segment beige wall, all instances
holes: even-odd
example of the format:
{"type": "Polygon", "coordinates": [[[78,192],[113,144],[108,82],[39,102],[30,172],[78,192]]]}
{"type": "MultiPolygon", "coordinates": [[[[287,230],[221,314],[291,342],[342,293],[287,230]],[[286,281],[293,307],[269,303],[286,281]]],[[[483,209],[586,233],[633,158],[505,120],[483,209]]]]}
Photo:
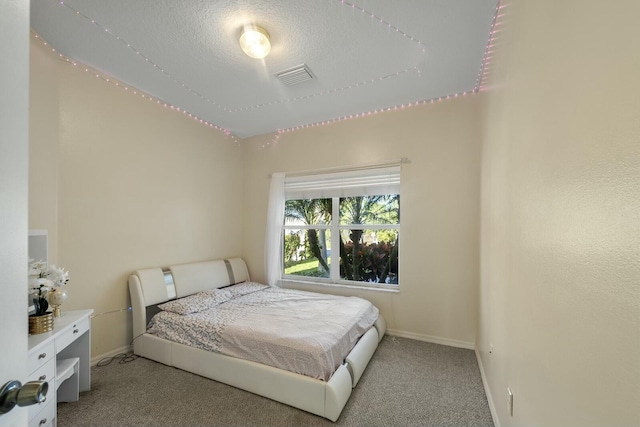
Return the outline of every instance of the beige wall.
{"type": "Polygon", "coordinates": [[[31,41],[31,73],[30,228],[48,228],[50,233],[52,261],[70,270],[69,299],[62,309],[93,308],[98,315],[92,321],[92,355],[96,357],[129,344],[132,340],[130,314],[125,311],[109,314],[99,314],[129,307],[127,277],[135,269],[232,256],[242,255],[241,227],[242,195],[242,149],[220,132],[206,127],[186,117],[128,93],[58,59],[36,41],[31,41]]]}
{"type": "Polygon", "coordinates": [[[244,140],[245,179],[244,240],[244,254],[254,279],[264,280],[264,240],[270,173],[285,172],[380,162],[407,156],[411,162],[402,166],[401,187],[400,293],[331,288],[316,285],[296,287],[318,291],[357,295],[370,299],[380,308],[391,329],[403,335],[456,345],[473,346],[475,341],[477,302],[479,211],[479,130],[478,97],[471,96],[365,118],[351,120],[284,134],[276,144],[271,144],[272,134],[244,140]]]}
{"type": "Polygon", "coordinates": [[[640,425],[640,97],[640,50],[636,44],[640,37],[640,1],[623,0],[605,6],[602,2],[576,0],[554,1],[503,1],[505,20],[497,39],[497,56],[492,61],[493,80],[486,95],[482,158],[481,277],[478,349],[500,425],[640,425]],[[514,391],[514,416],[508,416],[505,404],[507,386],[514,391]]]}
{"type": "MultiPolygon", "coordinates": [[[[503,1],[504,21],[498,26],[497,55],[490,63],[492,81],[485,94],[284,134],[274,146],[270,135],[247,139],[241,151],[223,136],[177,114],[146,103],[61,62],[37,44],[32,44],[31,71],[30,228],[49,228],[52,259],[72,271],[68,309],[91,307],[98,313],[127,307],[126,275],[137,268],[243,254],[255,280],[264,280],[264,231],[270,173],[376,162],[406,157],[412,160],[402,170],[401,292],[397,293],[304,286],[300,288],[360,295],[377,303],[392,329],[407,336],[458,345],[476,342],[494,412],[500,425],[640,425],[640,262],[640,102],[640,51],[635,45],[640,35],[636,20],[640,10],[637,0],[621,0],[611,7],[581,0],[503,1]],[[514,417],[506,414],[506,387],[514,390],[514,417]]],[[[129,313],[121,312],[94,318],[93,356],[127,345],[131,338],[129,313]]]]}
{"type": "Polygon", "coordinates": [[[50,52],[46,51],[40,43],[36,43],[32,40],[30,46],[30,69],[29,148],[29,229],[48,229],[48,258],[55,263],[58,258],[58,175],[60,127],[59,120],[59,70],[65,69],[60,67],[59,60],[50,52]]]}

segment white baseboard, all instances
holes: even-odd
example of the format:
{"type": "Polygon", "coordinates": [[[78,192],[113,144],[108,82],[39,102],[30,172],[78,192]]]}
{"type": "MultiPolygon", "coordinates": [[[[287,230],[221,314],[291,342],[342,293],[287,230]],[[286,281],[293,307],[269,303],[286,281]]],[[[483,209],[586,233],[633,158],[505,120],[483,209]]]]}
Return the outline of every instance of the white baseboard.
{"type": "Polygon", "coordinates": [[[392,329],[387,329],[387,334],[400,337],[438,344],[461,348],[475,350],[475,343],[462,341],[439,337],[398,330],[392,329]]]}
{"type": "Polygon", "coordinates": [[[131,345],[127,345],[111,351],[91,358],[91,362],[90,363],[91,366],[95,366],[100,360],[107,358],[112,357],[118,354],[125,353],[125,354],[131,351],[132,351],[133,347],[131,345]]]}
{"type": "Polygon", "coordinates": [[[477,348],[475,348],[475,352],[481,375],[481,377],[488,402],[491,414],[493,420],[494,426],[499,427],[501,426],[498,418],[493,398],[492,397],[491,392],[488,385],[488,382],[483,365],[479,352],[477,348]]]}

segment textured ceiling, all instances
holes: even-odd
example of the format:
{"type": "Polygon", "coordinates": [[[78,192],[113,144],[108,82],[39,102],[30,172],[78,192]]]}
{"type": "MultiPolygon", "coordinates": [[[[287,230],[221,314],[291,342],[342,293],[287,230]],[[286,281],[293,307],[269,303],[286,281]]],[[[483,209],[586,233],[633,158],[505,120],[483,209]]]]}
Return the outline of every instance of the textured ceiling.
{"type": "Polygon", "coordinates": [[[240,138],[335,119],[366,112],[475,90],[498,0],[247,0],[31,0],[31,26],[36,33],[62,54],[110,75],[157,98],[221,127],[240,138]],[[272,51],[264,60],[251,59],[240,50],[238,39],[242,26],[251,23],[264,27],[271,35],[272,51]],[[316,78],[294,86],[287,86],[274,76],[277,72],[305,63],[316,78]]]}

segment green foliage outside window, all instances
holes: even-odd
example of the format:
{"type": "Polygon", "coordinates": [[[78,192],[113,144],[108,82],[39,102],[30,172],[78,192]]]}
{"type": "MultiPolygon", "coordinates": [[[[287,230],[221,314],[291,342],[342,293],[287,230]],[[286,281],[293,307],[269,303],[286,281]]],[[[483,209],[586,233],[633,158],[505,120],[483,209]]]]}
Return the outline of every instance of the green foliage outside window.
{"type": "Polygon", "coordinates": [[[332,223],[332,203],[339,203],[339,257],[340,279],[360,282],[398,284],[398,249],[399,195],[393,194],[326,199],[294,200],[285,201],[285,221],[292,229],[294,225],[315,226],[285,233],[284,248],[285,275],[330,277],[330,250],[329,245],[331,228],[335,230],[338,226],[332,223]],[[367,229],[367,225],[379,226],[374,229],[367,229]]]}

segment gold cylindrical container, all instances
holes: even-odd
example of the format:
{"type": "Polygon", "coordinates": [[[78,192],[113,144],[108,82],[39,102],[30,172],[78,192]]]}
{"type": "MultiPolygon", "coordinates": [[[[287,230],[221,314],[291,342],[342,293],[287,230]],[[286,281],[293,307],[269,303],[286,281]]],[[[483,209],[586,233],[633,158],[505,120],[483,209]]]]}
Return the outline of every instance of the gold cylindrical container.
{"type": "Polygon", "coordinates": [[[49,332],[53,330],[54,318],[52,313],[48,313],[40,316],[32,315],[29,316],[29,334],[37,334],[49,332]]]}

